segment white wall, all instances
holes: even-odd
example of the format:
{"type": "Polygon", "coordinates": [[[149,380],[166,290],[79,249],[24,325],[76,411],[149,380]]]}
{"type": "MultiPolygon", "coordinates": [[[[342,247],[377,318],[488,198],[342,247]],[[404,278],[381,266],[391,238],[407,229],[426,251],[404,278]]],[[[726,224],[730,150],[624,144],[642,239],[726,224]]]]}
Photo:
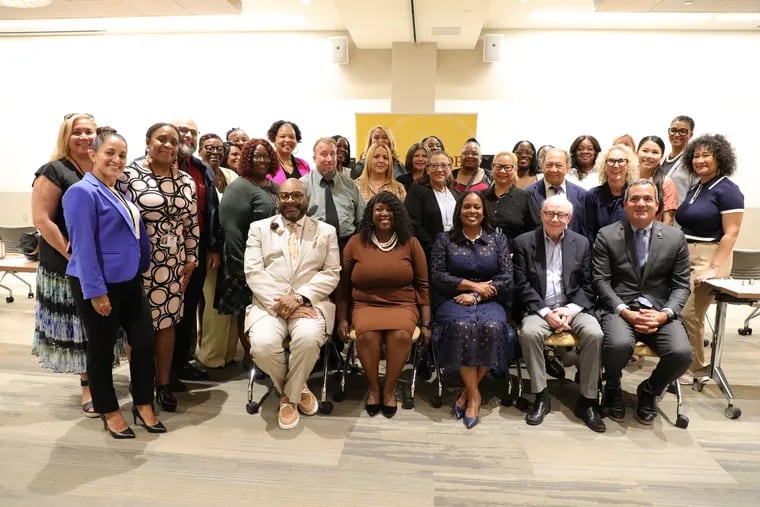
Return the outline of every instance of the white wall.
{"type": "MultiPolygon", "coordinates": [[[[22,38],[0,38],[1,96],[0,121],[0,192],[28,192],[34,170],[48,159],[62,115],[74,111],[92,112],[100,124],[112,125],[128,137],[131,158],[142,152],[144,132],[151,123],[184,114],[196,118],[202,131],[222,133],[231,126],[242,126],[251,134],[262,135],[274,119],[294,119],[305,133],[300,153],[307,159],[313,139],[339,132],[350,138],[355,153],[360,148],[353,138],[355,112],[390,112],[391,50],[351,50],[351,64],[344,66],[329,64],[326,39],[331,33],[267,34],[223,34],[22,38]]],[[[436,112],[475,112],[479,114],[478,136],[486,153],[511,147],[517,139],[529,138],[537,145],[549,143],[567,147],[577,134],[592,133],[605,145],[618,133],[629,132],[637,137],[655,133],[665,138],[671,117],[684,113],[696,118],[696,133],[722,132],[736,145],[740,167],[735,179],[745,191],[748,206],[760,206],[760,194],[749,190],[754,167],[760,164],[760,154],[753,148],[760,109],[754,72],[760,48],[759,33],[620,32],[528,31],[505,33],[505,62],[483,65],[480,46],[472,51],[439,51],[436,112]]],[[[13,210],[1,210],[0,223],[20,223],[13,210]]]]}

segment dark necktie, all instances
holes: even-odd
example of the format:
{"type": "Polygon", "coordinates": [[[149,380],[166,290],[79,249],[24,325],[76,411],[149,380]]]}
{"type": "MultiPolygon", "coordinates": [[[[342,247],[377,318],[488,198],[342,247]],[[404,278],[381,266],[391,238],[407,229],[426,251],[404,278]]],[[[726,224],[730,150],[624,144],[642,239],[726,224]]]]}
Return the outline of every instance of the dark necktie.
{"type": "Polygon", "coordinates": [[[560,186],[552,186],[551,188],[553,191],[555,196],[556,195],[561,195],[563,191],[562,187],[560,186]]]}
{"type": "Polygon", "coordinates": [[[643,270],[647,260],[648,254],[648,241],[646,231],[646,229],[638,229],[636,232],[636,250],[639,267],[643,270]]]}
{"type": "Polygon", "coordinates": [[[334,184],[334,180],[330,180],[322,179],[321,185],[325,188],[325,222],[331,225],[336,229],[337,237],[341,238],[340,231],[339,220],[337,210],[332,193],[332,188],[334,184]]]}

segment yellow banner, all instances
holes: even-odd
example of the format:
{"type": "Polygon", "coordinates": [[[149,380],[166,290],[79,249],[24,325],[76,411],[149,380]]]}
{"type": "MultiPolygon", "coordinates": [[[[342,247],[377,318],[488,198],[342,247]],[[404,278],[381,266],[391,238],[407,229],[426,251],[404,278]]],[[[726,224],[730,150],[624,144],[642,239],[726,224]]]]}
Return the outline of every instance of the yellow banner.
{"type": "Polygon", "coordinates": [[[396,145],[396,150],[402,164],[405,162],[406,153],[411,145],[430,135],[434,135],[441,139],[447,152],[457,159],[462,146],[468,138],[476,136],[477,128],[477,114],[418,114],[364,113],[356,113],[356,147],[354,151],[358,160],[367,148],[367,142],[370,130],[377,125],[381,125],[387,128],[392,132],[396,145]]]}

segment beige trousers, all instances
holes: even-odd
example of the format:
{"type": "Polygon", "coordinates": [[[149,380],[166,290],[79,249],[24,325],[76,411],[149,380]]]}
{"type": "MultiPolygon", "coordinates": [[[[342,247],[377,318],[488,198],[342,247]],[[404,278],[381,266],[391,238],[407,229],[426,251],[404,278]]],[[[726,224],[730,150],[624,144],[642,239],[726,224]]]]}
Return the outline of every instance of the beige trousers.
{"type": "Polygon", "coordinates": [[[316,319],[307,318],[285,319],[268,315],[256,321],[249,331],[253,358],[257,366],[270,376],[276,389],[294,403],[300,401],[300,393],[308,378],[319,356],[321,347],[326,341],[327,337],[324,317],[320,314],[316,319]],[[289,346],[290,356],[286,362],[284,341],[290,336],[289,346]]]}
{"type": "MultiPolygon", "coordinates": [[[[688,371],[694,373],[710,364],[709,354],[705,351],[704,343],[705,318],[709,306],[715,300],[709,288],[703,284],[695,288],[694,283],[694,276],[695,272],[707,269],[711,263],[718,245],[714,243],[688,243],[691,274],[690,286],[692,291],[681,313],[681,318],[686,329],[693,353],[693,362],[688,371]]],[[[732,258],[730,255],[719,269],[716,278],[727,278],[731,272],[732,264],[732,258]]]]}
{"type": "Polygon", "coordinates": [[[237,351],[238,337],[236,315],[220,315],[213,306],[214,297],[216,289],[217,270],[208,269],[203,287],[203,295],[206,303],[203,314],[201,342],[196,352],[196,358],[205,366],[211,368],[218,368],[223,367],[234,359],[237,351]]]}

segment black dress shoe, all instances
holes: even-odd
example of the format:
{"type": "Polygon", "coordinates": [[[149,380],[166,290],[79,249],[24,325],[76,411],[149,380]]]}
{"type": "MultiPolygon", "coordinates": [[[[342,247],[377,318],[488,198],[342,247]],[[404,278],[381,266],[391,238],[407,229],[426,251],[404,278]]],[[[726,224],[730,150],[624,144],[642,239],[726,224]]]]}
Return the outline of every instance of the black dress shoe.
{"type": "Polygon", "coordinates": [[[602,412],[612,420],[618,422],[624,421],[625,417],[625,406],[624,406],[622,390],[620,387],[614,388],[605,387],[602,412]]]}
{"type": "Polygon", "coordinates": [[[169,384],[167,384],[171,392],[186,392],[187,388],[186,384],[183,382],[172,372],[170,375],[169,384]]]}
{"type": "Polygon", "coordinates": [[[181,371],[178,372],[178,378],[182,380],[193,381],[208,381],[210,378],[208,372],[189,363],[186,363],[183,367],[181,371]]]}
{"type": "Polygon", "coordinates": [[[575,415],[585,423],[587,427],[596,432],[602,433],[606,431],[606,426],[601,416],[596,400],[589,400],[581,396],[575,408],[575,415]]]}
{"type": "Polygon", "coordinates": [[[177,401],[170,389],[168,385],[156,385],[156,401],[162,409],[168,412],[175,412],[177,407],[177,401]]]}
{"type": "Polygon", "coordinates": [[[526,423],[529,425],[539,425],[544,421],[544,416],[551,411],[550,398],[546,389],[537,394],[531,410],[526,416],[526,423]]]}
{"type": "Polygon", "coordinates": [[[649,425],[653,424],[657,414],[656,396],[649,391],[645,386],[646,380],[637,387],[637,404],[635,417],[638,422],[645,425],[649,425]]]}
{"type": "Polygon", "coordinates": [[[556,356],[546,357],[546,370],[547,374],[553,377],[561,380],[565,378],[565,369],[563,365],[560,361],[556,356]]]}

